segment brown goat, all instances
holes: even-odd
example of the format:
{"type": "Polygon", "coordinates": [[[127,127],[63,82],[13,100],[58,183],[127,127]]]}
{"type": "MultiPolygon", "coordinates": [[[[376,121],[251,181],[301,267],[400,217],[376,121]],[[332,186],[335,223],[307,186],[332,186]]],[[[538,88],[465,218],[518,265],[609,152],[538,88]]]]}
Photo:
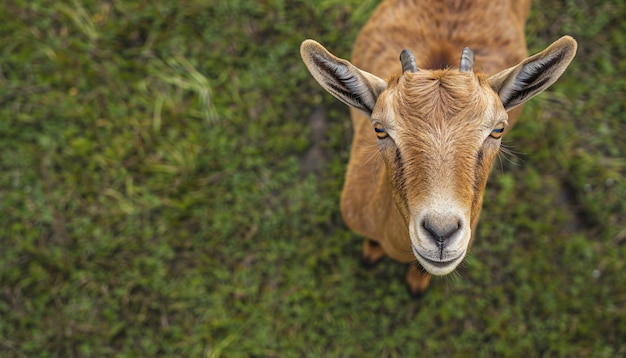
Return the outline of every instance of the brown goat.
{"type": "Polygon", "coordinates": [[[363,256],[366,263],[378,262],[385,254],[398,261],[411,264],[406,279],[411,293],[420,294],[427,288],[431,275],[446,275],[457,267],[469,250],[481,210],[483,193],[488,175],[501,144],[501,138],[514,123],[522,104],[554,83],[563,73],[575,55],[577,44],[571,37],[564,36],[540,53],[527,58],[524,29],[531,1],[452,0],[412,1],[388,0],[380,4],[356,40],[351,63],[336,57],[314,40],[302,42],[301,54],[306,67],[323,88],[350,107],[354,130],[353,144],[341,201],[343,218],[351,229],[365,237],[363,256]],[[371,158],[377,155],[382,157],[385,165],[377,165],[371,158]]]}

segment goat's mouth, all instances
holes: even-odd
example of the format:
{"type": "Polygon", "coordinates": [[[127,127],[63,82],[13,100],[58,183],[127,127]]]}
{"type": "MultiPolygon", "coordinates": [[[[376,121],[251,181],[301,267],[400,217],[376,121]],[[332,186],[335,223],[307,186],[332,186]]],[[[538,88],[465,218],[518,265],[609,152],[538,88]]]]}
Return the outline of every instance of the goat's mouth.
{"type": "Polygon", "coordinates": [[[413,252],[418,261],[422,266],[425,270],[434,275],[441,276],[446,275],[450,273],[458,266],[465,256],[467,250],[463,250],[460,255],[456,256],[451,259],[447,258],[443,259],[435,259],[428,257],[420,252],[413,244],[412,246],[413,252]]]}

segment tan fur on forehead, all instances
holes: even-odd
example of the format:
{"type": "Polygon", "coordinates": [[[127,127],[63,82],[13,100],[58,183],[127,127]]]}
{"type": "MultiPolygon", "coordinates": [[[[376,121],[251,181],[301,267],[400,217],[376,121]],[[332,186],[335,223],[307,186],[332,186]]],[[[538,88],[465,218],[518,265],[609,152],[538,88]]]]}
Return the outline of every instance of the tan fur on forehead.
{"type": "Polygon", "coordinates": [[[488,105],[483,92],[489,87],[484,74],[462,73],[455,69],[445,69],[447,70],[429,71],[424,70],[413,73],[408,73],[397,79],[396,92],[398,100],[397,110],[400,117],[411,120],[420,119],[427,121],[450,120],[460,119],[466,121],[472,121],[472,119],[478,123],[482,120],[480,114],[484,112],[488,105]]]}
{"type": "Polygon", "coordinates": [[[405,200],[410,207],[422,202],[427,201],[426,197],[439,195],[445,197],[452,194],[458,202],[464,202],[467,207],[473,207],[472,202],[474,197],[475,167],[483,140],[485,121],[492,117],[495,93],[491,90],[484,75],[471,73],[462,73],[457,69],[431,71],[423,70],[391,78],[388,82],[388,96],[384,96],[385,109],[393,112],[381,117],[393,118],[394,140],[398,149],[396,156],[402,157],[403,163],[402,179],[404,186],[405,200]],[[421,168],[416,173],[411,168],[421,168]],[[436,192],[431,188],[437,188],[436,192]]]}

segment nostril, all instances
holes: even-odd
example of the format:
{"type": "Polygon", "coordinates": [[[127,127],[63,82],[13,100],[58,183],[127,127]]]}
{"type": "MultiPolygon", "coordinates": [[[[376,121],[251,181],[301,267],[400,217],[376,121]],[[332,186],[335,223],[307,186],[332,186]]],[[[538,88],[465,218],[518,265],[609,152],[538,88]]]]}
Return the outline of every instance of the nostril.
{"type": "Polygon", "coordinates": [[[440,220],[436,220],[425,218],[422,222],[422,226],[431,236],[435,240],[440,243],[444,242],[454,235],[461,227],[461,221],[457,219],[440,220]]]}

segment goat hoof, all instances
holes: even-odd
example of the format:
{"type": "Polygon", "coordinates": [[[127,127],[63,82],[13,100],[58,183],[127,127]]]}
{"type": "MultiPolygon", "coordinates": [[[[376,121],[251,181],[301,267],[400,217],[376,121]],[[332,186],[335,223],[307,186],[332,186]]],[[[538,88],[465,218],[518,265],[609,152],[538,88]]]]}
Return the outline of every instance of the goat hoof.
{"type": "Polygon", "coordinates": [[[423,296],[427,289],[430,281],[431,275],[423,270],[422,268],[415,265],[410,265],[406,275],[405,281],[407,286],[407,290],[412,297],[419,298],[423,296]]]}
{"type": "Polygon", "coordinates": [[[363,247],[361,261],[362,266],[368,269],[374,267],[377,263],[381,261],[384,256],[384,252],[380,244],[374,240],[366,239],[364,242],[363,247]]]}

